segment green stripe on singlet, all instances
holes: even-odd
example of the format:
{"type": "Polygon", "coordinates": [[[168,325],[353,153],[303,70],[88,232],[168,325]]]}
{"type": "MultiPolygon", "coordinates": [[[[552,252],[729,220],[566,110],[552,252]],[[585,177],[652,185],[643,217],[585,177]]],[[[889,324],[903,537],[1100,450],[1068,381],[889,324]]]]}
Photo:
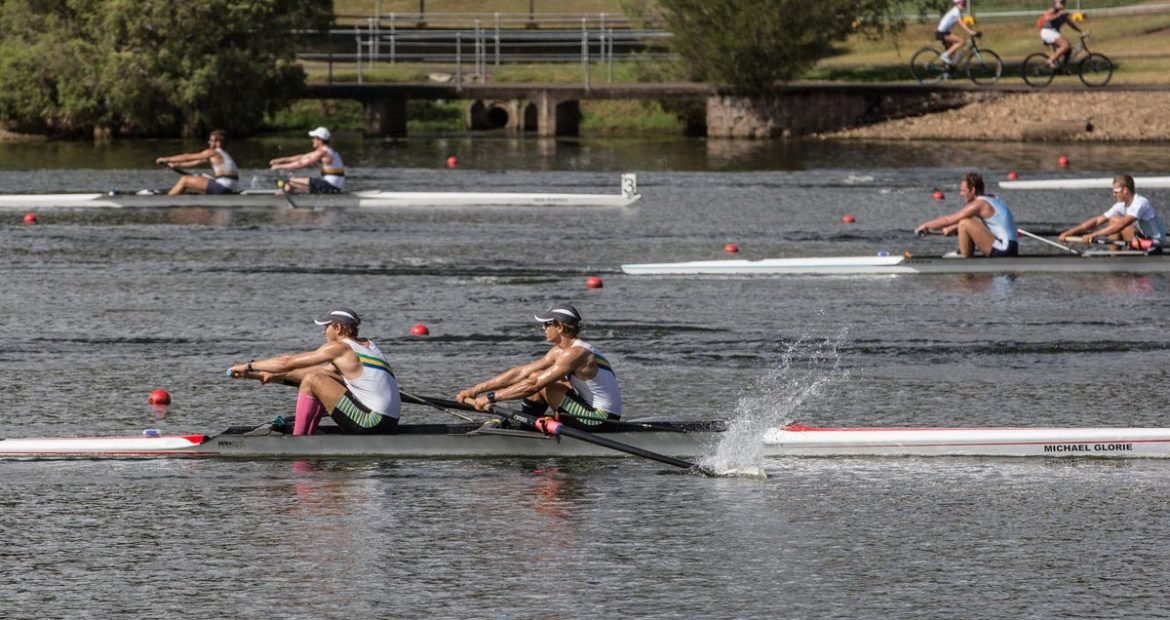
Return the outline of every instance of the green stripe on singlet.
{"type": "Polygon", "coordinates": [[[599,368],[603,368],[610,371],[612,373],[614,372],[612,366],[608,360],[604,357],[594,352],[593,356],[599,368]]]}
{"type": "Polygon", "coordinates": [[[375,412],[365,411],[354,403],[347,395],[343,395],[336,405],[335,409],[340,411],[357,425],[363,428],[372,428],[382,421],[383,416],[375,412]]]}
{"type": "Polygon", "coordinates": [[[392,376],[395,374],[392,368],[387,361],[377,357],[357,353],[359,360],[363,366],[384,370],[392,376]]]}

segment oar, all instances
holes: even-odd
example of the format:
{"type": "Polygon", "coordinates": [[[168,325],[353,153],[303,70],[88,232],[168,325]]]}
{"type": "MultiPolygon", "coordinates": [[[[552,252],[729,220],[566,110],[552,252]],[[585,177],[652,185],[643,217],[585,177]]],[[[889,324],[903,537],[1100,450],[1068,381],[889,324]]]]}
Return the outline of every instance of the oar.
{"type": "Polygon", "coordinates": [[[290,208],[296,209],[299,208],[290,195],[288,183],[283,179],[278,179],[276,183],[280,193],[281,193],[287,202],[290,208]]]}
{"type": "Polygon", "coordinates": [[[1017,228],[1018,233],[1029,237],[1065,251],[1080,256],[1081,253],[1067,246],[1050,240],[1022,229],[1017,228]]]}
{"type": "MultiPolygon", "coordinates": [[[[415,395],[400,390],[400,394],[404,402],[429,406],[471,422],[476,420],[450,410],[446,407],[456,407],[463,410],[487,413],[476,410],[473,406],[456,403],[456,401],[448,401],[415,395]]],[[[615,420],[606,420],[607,425],[661,432],[679,433],[684,434],[689,432],[683,429],[665,425],[615,420]]],[[[579,419],[583,417],[561,412],[562,416],[567,415],[579,419]]]]}
{"type": "MultiPolygon", "coordinates": [[[[551,419],[541,423],[539,416],[518,411],[495,409],[491,412],[516,422],[536,428],[550,435],[561,435],[608,448],[617,451],[645,458],[676,467],[709,475],[718,475],[714,471],[691,462],[646,450],[642,448],[622,443],[585,431],[570,427],[551,419]]],[[[455,401],[434,400],[439,403],[456,405],[462,408],[475,407],[468,403],[460,404],[455,401]]]]}
{"type": "Polygon", "coordinates": [[[444,412],[469,422],[474,423],[474,419],[461,413],[452,410],[431,399],[414,395],[401,390],[399,390],[400,396],[403,402],[407,402],[415,404],[420,404],[428,406],[444,412]]]}

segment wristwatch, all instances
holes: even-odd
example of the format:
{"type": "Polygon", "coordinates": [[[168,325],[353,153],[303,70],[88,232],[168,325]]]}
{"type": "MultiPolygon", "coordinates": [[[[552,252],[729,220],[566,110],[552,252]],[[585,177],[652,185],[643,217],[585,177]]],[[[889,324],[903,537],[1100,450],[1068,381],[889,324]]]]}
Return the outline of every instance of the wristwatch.
{"type": "Polygon", "coordinates": [[[495,403],[496,401],[496,396],[495,391],[490,391],[485,394],[485,396],[489,402],[490,403],[495,403]]]}

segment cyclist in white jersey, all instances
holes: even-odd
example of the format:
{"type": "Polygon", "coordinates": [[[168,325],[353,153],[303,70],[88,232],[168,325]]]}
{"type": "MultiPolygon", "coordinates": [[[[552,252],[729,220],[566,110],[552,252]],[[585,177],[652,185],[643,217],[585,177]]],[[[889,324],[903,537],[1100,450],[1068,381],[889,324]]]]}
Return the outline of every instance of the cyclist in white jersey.
{"type": "Polygon", "coordinates": [[[1158,212],[1146,197],[1135,193],[1135,186],[1133,177],[1129,175],[1117,175],[1112,181],[1112,192],[1118,201],[1102,214],[1092,217],[1061,233],[1058,238],[1062,241],[1074,241],[1076,235],[1084,235],[1078,240],[1085,243],[1093,243],[1094,239],[1121,240],[1132,242],[1136,239],[1146,239],[1152,242],[1151,253],[1161,253],[1166,239],[1166,227],[1158,212]]]}
{"type": "Polygon", "coordinates": [[[944,236],[958,235],[958,253],[964,257],[972,257],[976,248],[986,257],[1018,256],[1018,232],[1013,215],[1004,202],[995,196],[984,194],[984,182],[980,174],[969,172],[963,178],[960,184],[960,193],[966,202],[963,208],[951,214],[930,220],[915,228],[915,234],[924,235],[939,229],[944,236]]]}
{"type": "Polygon", "coordinates": [[[287,186],[297,192],[318,194],[343,192],[345,182],[345,170],[344,163],[339,153],[330,146],[331,134],[326,127],[318,127],[307,134],[312,138],[313,150],[307,153],[277,158],[270,161],[271,170],[298,170],[316,165],[320,167],[322,177],[294,177],[289,179],[287,186]]]}
{"type": "Polygon", "coordinates": [[[342,432],[354,434],[392,433],[396,430],[400,414],[400,394],[392,368],[384,355],[372,341],[357,337],[361,318],[350,308],[337,308],[314,322],[324,327],[325,343],[315,350],[301,353],[289,354],[234,365],[228,370],[232,377],[257,379],[263,383],[278,382],[299,387],[295,414],[294,435],[313,434],[321,415],[329,414],[342,432]]]}
{"type": "Polygon", "coordinates": [[[939,23],[935,35],[936,40],[940,41],[946,48],[940,58],[948,65],[954,65],[953,56],[967,40],[951,32],[957,24],[972,36],[978,36],[978,31],[972,30],[962,19],[962,12],[967,4],[966,0],[953,0],[954,7],[944,14],[939,23]]]}
{"type": "Polygon", "coordinates": [[[183,168],[208,164],[212,167],[212,175],[183,175],[169,191],[168,195],[177,195],[185,193],[204,194],[232,194],[237,193],[239,170],[234,160],[223,148],[227,138],[226,132],[216,129],[209,134],[208,148],[199,152],[181,154],[157,158],[155,163],[166,165],[171,168],[183,168]]]}
{"type": "Polygon", "coordinates": [[[559,303],[534,316],[542,325],[546,341],[554,345],[545,355],[529,363],[520,365],[457,393],[456,400],[460,402],[472,402],[477,409],[487,411],[495,401],[522,399],[522,412],[544,416],[550,407],[554,410],[553,416],[566,425],[593,431],[620,419],[622,405],[620,388],[611,363],[594,345],[580,339],[581,315],[573,306],[559,303]]]}

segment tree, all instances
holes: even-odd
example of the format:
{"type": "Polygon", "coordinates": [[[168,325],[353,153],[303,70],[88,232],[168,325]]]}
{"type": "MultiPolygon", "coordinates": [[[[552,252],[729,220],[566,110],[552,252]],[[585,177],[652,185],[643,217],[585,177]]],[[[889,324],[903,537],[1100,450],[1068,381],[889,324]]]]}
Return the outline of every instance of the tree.
{"type": "Polygon", "coordinates": [[[242,135],[257,130],[266,114],[286,106],[304,87],[304,73],[293,56],[293,30],[325,27],[333,17],[331,3],[312,0],[200,0],[188,3],[159,0],[0,0],[0,30],[6,33],[0,44],[0,119],[17,130],[70,136],[95,131],[127,135],[194,135],[217,127],[242,135]]]}
{"type": "MultiPolygon", "coordinates": [[[[777,81],[791,80],[802,75],[820,59],[832,54],[834,44],[855,33],[878,38],[888,31],[899,31],[905,24],[893,11],[905,9],[908,3],[892,0],[682,0],[657,0],[664,17],[673,35],[672,48],[683,57],[691,72],[690,79],[727,84],[745,94],[765,93],[777,81]]],[[[939,4],[940,0],[919,0],[919,12],[939,4]]]]}

